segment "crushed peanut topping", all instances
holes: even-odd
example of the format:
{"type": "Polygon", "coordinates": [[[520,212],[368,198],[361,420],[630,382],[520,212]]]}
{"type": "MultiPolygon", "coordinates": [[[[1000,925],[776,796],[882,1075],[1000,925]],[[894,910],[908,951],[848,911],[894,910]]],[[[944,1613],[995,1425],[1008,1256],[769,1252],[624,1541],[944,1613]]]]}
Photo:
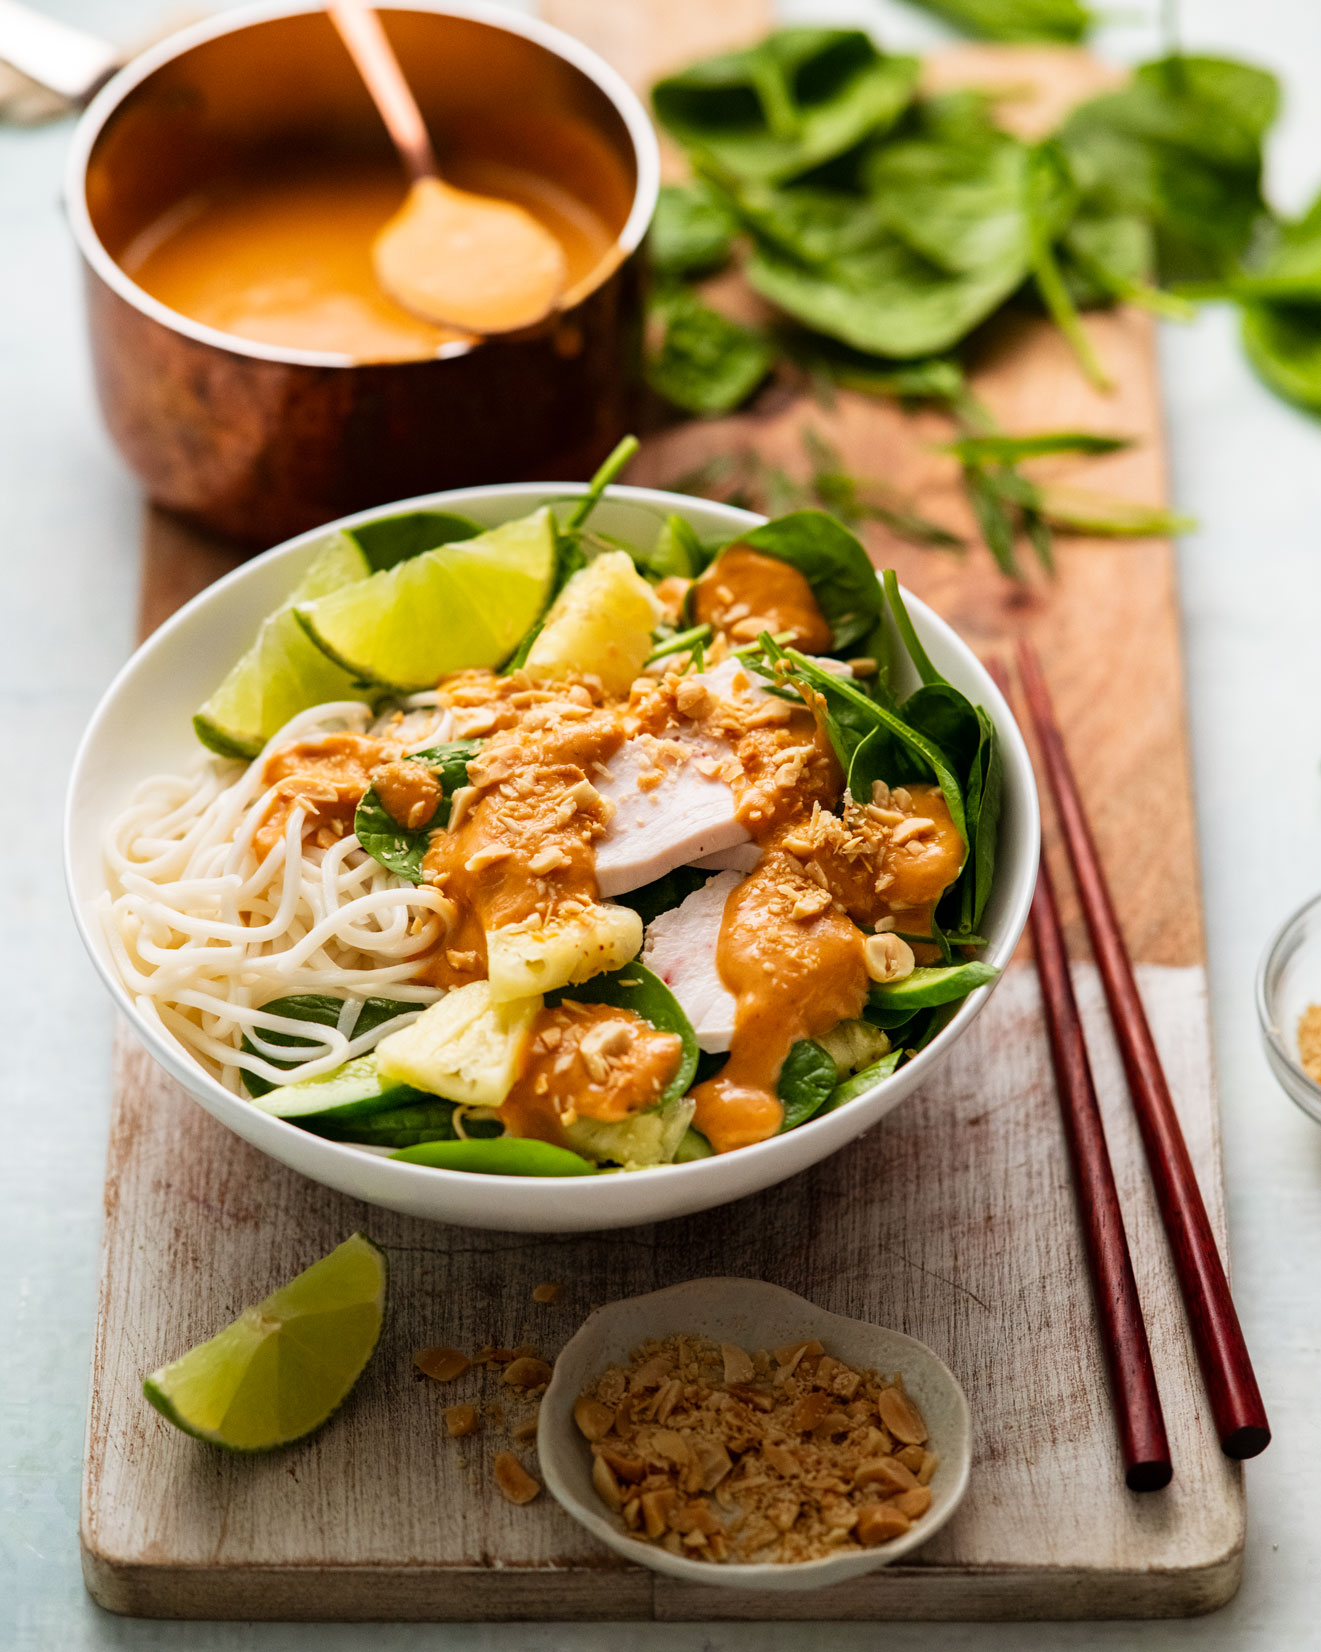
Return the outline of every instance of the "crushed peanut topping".
{"type": "Polygon", "coordinates": [[[1313,1004],[1307,1006],[1299,1020],[1297,1037],[1300,1061],[1305,1071],[1316,1083],[1321,1084],[1321,1005],[1313,1004]]]}
{"type": "Polygon", "coordinates": [[[592,1448],[594,1488],[632,1536],[690,1558],[719,1562],[801,1562],[887,1542],[910,1529],[932,1506],[931,1480],[940,1459],[927,1448],[926,1424],[898,1378],[884,1379],[869,1370],[856,1370],[829,1355],[816,1339],[756,1353],[695,1337],[677,1336],[634,1349],[628,1367],[612,1366],[576,1401],[573,1418],[592,1448]]]}
{"type": "Polygon", "coordinates": [[[418,1370],[437,1382],[449,1382],[462,1375],[473,1361],[459,1351],[443,1347],[431,1347],[418,1350],[414,1353],[414,1363],[418,1370]]]}

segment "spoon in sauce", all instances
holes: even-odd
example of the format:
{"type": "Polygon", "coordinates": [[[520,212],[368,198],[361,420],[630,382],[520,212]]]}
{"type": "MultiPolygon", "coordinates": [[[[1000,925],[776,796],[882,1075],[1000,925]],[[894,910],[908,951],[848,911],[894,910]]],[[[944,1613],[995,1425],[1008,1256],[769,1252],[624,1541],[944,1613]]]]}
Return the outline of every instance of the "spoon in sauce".
{"type": "Polygon", "coordinates": [[[373,266],[378,283],[395,301],[429,321],[482,335],[516,331],[542,320],[556,307],[567,281],[567,262],[561,243],[527,211],[514,203],[458,189],[442,180],[423,118],[375,10],[361,0],[330,0],[328,10],[413,181],[404,204],[379,233],[373,247],[373,266]]]}

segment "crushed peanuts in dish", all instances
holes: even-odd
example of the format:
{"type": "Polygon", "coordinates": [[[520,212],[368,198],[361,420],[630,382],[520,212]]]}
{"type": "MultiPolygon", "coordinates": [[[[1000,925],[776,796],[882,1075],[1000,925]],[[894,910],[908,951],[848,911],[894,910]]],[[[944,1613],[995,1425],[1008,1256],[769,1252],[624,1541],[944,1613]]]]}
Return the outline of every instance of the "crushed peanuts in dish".
{"type": "Polygon", "coordinates": [[[690,1558],[718,1562],[803,1562],[886,1543],[910,1530],[932,1506],[931,1479],[938,1466],[923,1418],[898,1378],[858,1370],[831,1356],[816,1339],[755,1353],[695,1336],[642,1343],[626,1367],[612,1366],[575,1402],[574,1421],[592,1447],[594,1489],[634,1537],[690,1558]]]}

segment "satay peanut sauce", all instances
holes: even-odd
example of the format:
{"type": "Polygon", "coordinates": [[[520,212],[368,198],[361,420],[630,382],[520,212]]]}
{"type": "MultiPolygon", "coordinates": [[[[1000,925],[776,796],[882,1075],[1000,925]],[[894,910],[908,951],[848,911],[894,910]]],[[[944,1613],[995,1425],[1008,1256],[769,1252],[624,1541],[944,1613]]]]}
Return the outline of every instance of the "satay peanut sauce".
{"type": "Polygon", "coordinates": [[[751,642],[764,631],[786,638],[804,653],[818,654],[830,649],[834,636],[804,575],[786,561],[737,545],[723,552],[693,585],[693,613],[697,623],[708,623],[737,642],[751,642]]]}
{"type": "MultiPolygon", "coordinates": [[[[397,161],[348,159],[330,155],[246,167],[188,195],[139,232],[117,255],[121,267],[143,290],[169,308],[228,335],[282,348],[337,353],[363,362],[424,359],[468,335],[420,319],[385,294],[373,271],[372,250],[376,237],[403,203],[409,188],[397,161]]],[[[460,155],[446,161],[446,179],[463,189],[517,203],[549,230],[564,250],[569,290],[587,280],[612,250],[616,236],[603,214],[568,189],[530,171],[480,157],[460,155]]]]}
{"type": "MultiPolygon", "coordinates": [[[[938,785],[876,786],[870,799],[845,798],[845,776],[812,707],[761,693],[740,666],[727,675],[728,695],[676,670],[638,679],[626,701],[605,696],[596,678],[550,683],[478,670],[457,673],[440,683],[440,699],[460,736],[484,741],[467,768],[469,784],[452,794],[448,828],[431,832],[422,879],[443,898],[443,939],[418,960],[418,979],[447,988],[486,977],[486,932],[515,924],[552,924],[578,918],[599,900],[595,849],[615,809],[593,784],[626,739],[636,741],[655,767],[638,785],[659,784],[668,765],[692,762],[732,786],[737,817],[760,848],[759,865],[727,898],[717,946],[716,970],[736,1003],[729,1059],[721,1070],[695,1088],[695,1125],[719,1153],[768,1139],[784,1122],[777,1082],[789,1049],[863,1013],[869,987],[864,941],[873,928],[928,935],[936,902],[960,870],[965,846],[938,785]],[[718,767],[702,750],[726,752],[718,767]]],[[[626,1010],[569,999],[539,1012],[524,1067],[501,1111],[514,1132],[558,1143],[575,1116],[617,1121],[656,1104],[679,1068],[682,1041],[626,1010]]],[[[273,845],[299,803],[321,830],[343,832],[369,783],[401,825],[413,824],[432,799],[401,773],[401,748],[386,738],[345,734],[300,741],[268,758],[265,779],[277,789],[262,835],[273,845]]],[[[791,633],[805,649],[828,647],[830,633],[807,583],[795,568],[736,546],[696,583],[696,607],[721,628],[713,654],[720,659],[745,618],[774,633],[791,633]]],[[[918,945],[918,961],[934,961],[937,952],[918,945]]]]}
{"type": "Polygon", "coordinates": [[[533,1026],[526,1063],[500,1111],[513,1133],[566,1146],[564,1129],[579,1117],[617,1123],[656,1104],[678,1071],[682,1056],[682,1041],[677,1034],[659,1030],[632,1011],[603,1004],[580,1003],[567,998],[557,1007],[543,1009],[533,1026]]]}

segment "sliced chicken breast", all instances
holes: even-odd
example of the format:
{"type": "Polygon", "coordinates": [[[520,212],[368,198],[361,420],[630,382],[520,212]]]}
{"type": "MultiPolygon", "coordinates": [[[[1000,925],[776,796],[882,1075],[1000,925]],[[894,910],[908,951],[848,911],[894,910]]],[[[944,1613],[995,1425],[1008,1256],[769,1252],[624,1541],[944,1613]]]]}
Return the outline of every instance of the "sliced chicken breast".
{"type": "Polygon", "coordinates": [[[732,1041],[737,1001],[720,978],[717,962],[718,941],[727,897],[743,880],[737,872],[725,871],[714,877],[675,908],[658,915],[647,927],[641,960],[667,985],[692,1023],[700,1049],[713,1053],[728,1052],[732,1041]]]}
{"type": "Polygon", "coordinates": [[[704,773],[699,763],[713,766],[729,759],[732,750],[722,742],[685,737],[678,729],[666,734],[691,749],[686,761],[672,756],[659,769],[642,741],[629,741],[612,757],[608,775],[595,779],[596,789],[616,806],[608,830],[596,846],[596,871],[601,895],[608,898],[644,886],[691,860],[749,841],[748,831],[736,820],[734,791],[721,777],[704,773]]]}

